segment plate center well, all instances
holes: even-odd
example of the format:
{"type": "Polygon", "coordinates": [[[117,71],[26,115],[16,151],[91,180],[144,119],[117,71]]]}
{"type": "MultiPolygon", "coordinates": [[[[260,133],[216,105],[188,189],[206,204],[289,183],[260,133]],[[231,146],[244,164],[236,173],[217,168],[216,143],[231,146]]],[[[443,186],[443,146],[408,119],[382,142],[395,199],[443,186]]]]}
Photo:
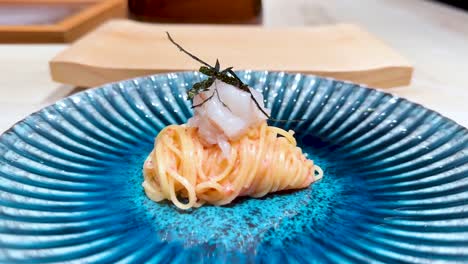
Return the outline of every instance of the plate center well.
{"type": "Polygon", "coordinates": [[[301,143],[301,147],[314,162],[322,167],[324,171],[323,179],[313,184],[307,189],[270,194],[262,198],[240,198],[235,200],[233,204],[226,206],[213,206],[207,205],[188,211],[181,211],[169,202],[156,203],[147,198],[141,186],[143,179],[141,168],[146,157],[152,148],[153,144],[141,145],[128,153],[134,153],[125,157],[125,162],[112,173],[117,181],[123,186],[120,200],[127,204],[129,210],[126,214],[127,221],[137,223],[135,227],[146,229],[151,238],[163,241],[176,241],[185,247],[200,247],[212,246],[224,248],[228,250],[254,251],[260,250],[261,246],[270,243],[277,243],[282,240],[292,242],[299,236],[306,234],[310,237],[318,239],[314,242],[318,247],[328,239],[339,239],[343,236],[359,222],[360,212],[370,198],[365,189],[365,185],[353,175],[338,166],[332,155],[316,155],[323,152],[315,151],[314,145],[321,145],[320,142],[301,143]]]}

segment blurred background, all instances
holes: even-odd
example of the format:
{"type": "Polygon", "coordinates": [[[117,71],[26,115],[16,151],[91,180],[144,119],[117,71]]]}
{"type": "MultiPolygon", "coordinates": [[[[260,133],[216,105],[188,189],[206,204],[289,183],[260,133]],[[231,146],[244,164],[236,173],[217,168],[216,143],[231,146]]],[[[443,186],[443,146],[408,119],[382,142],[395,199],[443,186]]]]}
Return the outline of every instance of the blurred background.
{"type": "Polygon", "coordinates": [[[410,86],[392,88],[390,91],[437,110],[464,124],[468,124],[467,94],[468,76],[460,73],[460,69],[468,69],[468,1],[444,0],[251,0],[0,0],[0,44],[0,58],[3,62],[0,67],[0,111],[14,113],[10,116],[0,117],[0,127],[6,127],[16,120],[75,91],[76,87],[54,82],[51,77],[49,63],[58,54],[74,46],[75,41],[110,19],[121,18],[154,23],[225,24],[262,25],[269,28],[292,27],[311,27],[344,23],[355,24],[408,60],[414,68],[410,86]]]}
{"type": "MultiPolygon", "coordinates": [[[[53,24],[84,11],[98,3],[107,2],[121,10],[109,16],[104,8],[95,12],[97,16],[101,15],[107,18],[116,17],[126,17],[141,21],[167,23],[202,23],[225,24],[262,24],[262,0],[136,0],[0,0],[0,26],[11,25],[42,25],[53,24]]],[[[468,1],[444,0],[411,0],[406,2],[432,1],[456,7],[463,10],[468,10],[468,1]]],[[[306,8],[318,1],[310,0],[283,1],[291,6],[300,5],[306,8]]],[[[356,5],[367,3],[365,1],[330,1],[346,6],[351,2],[356,5]]],[[[263,6],[279,1],[271,0],[263,0],[263,6]]],[[[392,0],[399,3],[399,0],[392,0]]]]}
{"type": "MultiPolygon", "coordinates": [[[[262,0],[235,0],[237,1],[221,0],[128,0],[129,13],[131,18],[145,21],[162,22],[191,23],[261,23],[262,8],[262,0]]],[[[467,1],[441,0],[439,2],[465,9],[468,7],[467,1]]],[[[301,1],[306,6],[307,1],[301,1]]],[[[352,1],[356,4],[359,4],[359,1],[352,1]]],[[[424,0],[409,0],[412,1],[426,1],[424,0]]],[[[298,1],[289,1],[293,4],[298,1]]],[[[267,2],[270,0],[264,0],[263,2],[267,2]]],[[[350,1],[341,1],[345,3],[350,1]]]]}
{"type": "Polygon", "coordinates": [[[439,0],[439,2],[447,4],[453,6],[458,7],[465,10],[468,10],[468,3],[467,1],[453,0],[439,0]]]}
{"type": "Polygon", "coordinates": [[[97,27],[105,21],[114,18],[126,18],[146,22],[169,23],[210,24],[257,24],[270,25],[272,17],[284,15],[289,18],[283,20],[289,25],[293,25],[299,21],[303,24],[310,25],[333,23],[333,13],[346,11],[353,12],[358,8],[366,11],[366,15],[373,16],[374,6],[402,6],[407,5],[409,11],[418,12],[417,8],[413,10],[412,7],[424,2],[433,2],[442,5],[455,7],[460,10],[467,10],[468,6],[467,1],[444,0],[408,0],[373,1],[363,0],[356,1],[342,0],[323,1],[311,0],[220,0],[0,0],[0,43],[32,43],[71,42],[97,27]],[[289,17],[291,12],[295,12],[295,17],[289,17]],[[332,11],[327,9],[332,6],[332,11]]]}

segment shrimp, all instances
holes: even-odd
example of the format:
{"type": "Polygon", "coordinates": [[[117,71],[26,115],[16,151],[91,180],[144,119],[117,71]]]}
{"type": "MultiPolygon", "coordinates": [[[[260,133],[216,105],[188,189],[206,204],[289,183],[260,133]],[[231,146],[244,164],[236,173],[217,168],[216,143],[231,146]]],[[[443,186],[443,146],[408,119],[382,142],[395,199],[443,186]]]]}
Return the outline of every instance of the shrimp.
{"type": "MultiPolygon", "coordinates": [[[[209,90],[201,93],[194,97],[193,103],[195,107],[195,112],[193,117],[189,119],[188,125],[197,128],[202,141],[210,145],[217,145],[222,149],[225,156],[229,156],[230,150],[229,141],[234,141],[239,138],[251,128],[257,126],[268,118],[256,105],[252,99],[250,93],[243,91],[232,85],[223,82],[219,80],[215,80],[209,90]]],[[[249,87],[252,94],[258,102],[263,102],[263,95],[259,92],[249,87]]],[[[263,107],[264,111],[269,114],[270,110],[263,107]]]]}

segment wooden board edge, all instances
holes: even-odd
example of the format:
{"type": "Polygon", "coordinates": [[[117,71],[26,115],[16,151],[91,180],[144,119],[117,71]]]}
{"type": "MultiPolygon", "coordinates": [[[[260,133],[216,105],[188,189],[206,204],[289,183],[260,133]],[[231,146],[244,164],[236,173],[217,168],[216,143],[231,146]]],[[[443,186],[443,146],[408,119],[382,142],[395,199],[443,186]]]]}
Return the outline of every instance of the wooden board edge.
{"type": "Polygon", "coordinates": [[[124,4],[124,0],[104,0],[98,1],[94,0],[94,4],[90,4],[90,6],[85,8],[79,12],[73,15],[66,18],[58,23],[57,24],[67,29],[72,28],[87,20],[95,17],[111,8],[116,6],[120,6],[124,4]]]}
{"type": "Polygon", "coordinates": [[[106,0],[90,9],[86,10],[72,19],[65,21],[60,25],[65,28],[65,32],[64,36],[65,42],[72,42],[86,34],[91,32],[90,28],[91,29],[99,27],[99,25],[112,18],[120,18],[125,16],[127,12],[126,5],[125,1],[121,0],[106,0]]]}
{"type": "MultiPolygon", "coordinates": [[[[90,29],[113,17],[124,17],[126,14],[126,2],[123,0],[105,0],[101,1],[95,0],[71,0],[70,3],[96,3],[73,15],[55,24],[35,25],[20,25],[4,26],[0,25],[0,43],[10,44],[15,43],[63,43],[73,41],[85,34],[90,29]]],[[[63,3],[63,0],[19,0],[25,3],[63,3]]],[[[9,3],[9,0],[0,0],[0,2],[9,3]]],[[[17,4],[16,0],[11,2],[17,4]]]]}
{"type": "Polygon", "coordinates": [[[414,70],[413,66],[390,66],[386,67],[383,67],[372,69],[355,72],[351,71],[341,72],[314,72],[313,74],[315,75],[334,78],[340,80],[349,81],[358,84],[370,87],[377,88],[390,88],[410,85],[412,78],[414,70]],[[374,78],[379,75],[378,79],[374,78]]]}
{"type": "MultiPolygon", "coordinates": [[[[64,2],[64,0],[0,0],[0,3],[4,3],[21,4],[63,4],[64,2]]],[[[95,2],[99,0],[65,0],[67,4],[68,3],[78,4],[81,3],[97,3],[95,2]]]]}
{"type": "Polygon", "coordinates": [[[15,28],[9,28],[0,26],[0,44],[16,44],[39,43],[64,43],[64,29],[58,26],[54,25],[49,26],[26,26],[15,28]]]}
{"type": "MultiPolygon", "coordinates": [[[[161,73],[191,71],[186,69],[162,71],[149,70],[145,69],[111,69],[74,63],[57,61],[53,60],[49,62],[51,78],[57,82],[84,87],[95,87],[105,84],[133,78],[161,73]]],[[[360,71],[332,72],[315,71],[307,72],[290,70],[286,72],[293,73],[299,73],[308,74],[345,81],[347,81],[375,88],[389,88],[410,85],[414,68],[410,66],[391,66],[360,71]],[[379,76],[379,79],[376,79],[372,76],[379,76]]]]}

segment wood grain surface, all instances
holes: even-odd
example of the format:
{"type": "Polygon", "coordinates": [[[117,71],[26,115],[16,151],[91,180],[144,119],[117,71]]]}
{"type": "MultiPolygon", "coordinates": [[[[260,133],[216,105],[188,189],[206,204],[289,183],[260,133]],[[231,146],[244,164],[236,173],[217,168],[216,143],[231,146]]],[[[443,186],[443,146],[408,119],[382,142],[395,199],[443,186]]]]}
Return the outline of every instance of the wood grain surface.
{"type": "Polygon", "coordinates": [[[181,45],[206,61],[213,64],[218,58],[224,67],[233,66],[237,69],[266,70],[297,72],[313,74],[347,80],[375,87],[385,88],[410,84],[412,68],[407,60],[373,36],[357,26],[348,24],[313,27],[269,28],[253,26],[228,26],[158,25],[134,22],[126,20],[114,20],[106,23],[74,44],[56,57],[50,63],[52,78],[56,81],[73,85],[90,87],[135,77],[162,72],[196,70],[201,64],[181,53],[168,39],[166,35],[167,30],[181,45]]]}

